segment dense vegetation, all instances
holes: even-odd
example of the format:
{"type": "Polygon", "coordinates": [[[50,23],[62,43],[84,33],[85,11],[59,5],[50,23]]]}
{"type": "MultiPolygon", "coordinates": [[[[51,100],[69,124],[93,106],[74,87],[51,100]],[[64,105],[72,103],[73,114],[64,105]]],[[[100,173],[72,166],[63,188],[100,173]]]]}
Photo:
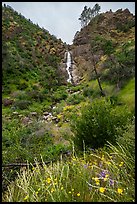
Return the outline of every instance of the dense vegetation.
{"type": "Polygon", "coordinates": [[[59,84],[59,74],[58,65],[61,59],[59,55],[59,49],[64,47],[63,43],[54,36],[50,35],[48,31],[39,27],[39,26],[34,24],[29,20],[28,20],[20,14],[19,14],[11,8],[3,7],[2,12],[2,52],[3,68],[2,72],[3,84],[3,91],[5,94],[9,94],[12,92],[17,90],[32,91],[34,87],[45,90],[51,90],[52,87],[56,88],[59,84]]]}
{"type": "MultiPolygon", "coordinates": [[[[9,7],[2,7],[2,55],[3,63],[2,92],[3,101],[2,108],[2,178],[3,202],[94,202],[135,202],[135,196],[134,188],[135,176],[135,103],[134,99],[135,95],[134,61],[135,41],[132,39],[125,42],[118,47],[114,41],[104,38],[98,34],[91,43],[93,48],[96,48],[96,52],[103,51],[103,57],[97,61],[95,67],[103,62],[106,66],[98,73],[101,80],[101,85],[105,94],[104,98],[101,96],[99,87],[96,79],[96,75],[92,75],[87,79],[74,86],[68,83],[64,83],[58,67],[63,57],[62,53],[66,46],[54,36],[50,35],[49,32],[28,20],[9,7]]],[[[123,36],[126,31],[122,30],[123,36]]]]}

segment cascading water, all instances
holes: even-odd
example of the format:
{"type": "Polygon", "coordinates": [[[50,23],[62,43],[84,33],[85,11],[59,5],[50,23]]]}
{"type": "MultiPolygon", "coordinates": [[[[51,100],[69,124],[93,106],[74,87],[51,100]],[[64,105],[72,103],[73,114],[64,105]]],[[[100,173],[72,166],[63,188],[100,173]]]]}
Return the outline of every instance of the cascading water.
{"type": "Polygon", "coordinates": [[[73,83],[72,82],[72,77],[70,71],[72,64],[71,55],[69,51],[67,51],[67,63],[66,61],[67,68],[66,69],[68,73],[69,77],[67,80],[67,82],[73,83]]]}

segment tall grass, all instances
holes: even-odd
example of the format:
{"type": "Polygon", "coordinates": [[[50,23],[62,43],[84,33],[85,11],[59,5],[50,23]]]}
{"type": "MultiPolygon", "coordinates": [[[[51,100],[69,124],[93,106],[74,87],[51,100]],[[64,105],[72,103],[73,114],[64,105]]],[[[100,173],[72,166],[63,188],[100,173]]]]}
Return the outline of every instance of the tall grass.
{"type": "Polygon", "coordinates": [[[8,188],[7,192],[3,196],[3,201],[6,202],[134,202],[135,197],[134,186],[134,153],[129,149],[124,148],[127,140],[132,144],[132,148],[134,149],[134,130],[133,125],[130,127],[128,132],[124,133],[123,137],[123,141],[118,138],[117,145],[113,146],[110,142],[106,148],[107,149],[89,150],[85,150],[83,155],[79,157],[74,149],[71,157],[67,161],[63,161],[61,157],[56,163],[51,163],[50,165],[46,165],[43,161],[43,165],[41,166],[37,164],[35,168],[33,165],[32,169],[22,169],[15,182],[12,182],[8,188]]]}

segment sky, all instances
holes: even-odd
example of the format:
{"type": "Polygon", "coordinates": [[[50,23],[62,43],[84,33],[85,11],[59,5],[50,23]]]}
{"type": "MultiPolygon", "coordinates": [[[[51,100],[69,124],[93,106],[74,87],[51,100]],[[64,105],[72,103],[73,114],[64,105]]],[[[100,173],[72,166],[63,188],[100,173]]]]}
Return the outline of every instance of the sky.
{"type": "Polygon", "coordinates": [[[101,8],[100,13],[103,13],[110,10],[110,9],[114,12],[117,10],[122,8],[123,10],[127,8],[129,9],[129,11],[135,15],[135,2],[2,2],[2,4],[5,4],[10,6],[19,13],[21,13],[25,18],[30,19],[33,23],[38,24],[42,29],[42,27],[49,31],[50,34],[54,35],[59,39],[60,37],[62,41],[67,43],[68,44],[72,44],[73,39],[77,31],[80,31],[81,27],[80,22],[78,19],[83,10],[84,6],[86,6],[92,8],[97,3],[99,4],[101,8]]]}

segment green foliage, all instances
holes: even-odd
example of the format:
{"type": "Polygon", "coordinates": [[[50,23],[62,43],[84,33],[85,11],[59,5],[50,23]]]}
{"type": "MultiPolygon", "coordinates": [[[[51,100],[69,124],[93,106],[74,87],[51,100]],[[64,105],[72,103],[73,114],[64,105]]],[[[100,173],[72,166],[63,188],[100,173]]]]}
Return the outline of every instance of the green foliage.
{"type": "Polygon", "coordinates": [[[20,90],[23,90],[27,88],[28,86],[27,82],[23,82],[21,83],[16,87],[20,90]]]}
{"type": "Polygon", "coordinates": [[[111,54],[114,52],[115,45],[113,41],[109,39],[106,39],[104,36],[100,35],[95,35],[94,39],[91,41],[91,47],[93,51],[97,51],[101,49],[103,50],[104,54],[110,55],[111,54]]]}
{"type": "Polygon", "coordinates": [[[84,88],[85,85],[84,84],[80,84],[80,85],[70,87],[70,90],[75,92],[80,91],[84,88]]]}
{"type": "Polygon", "coordinates": [[[109,55],[113,53],[114,51],[114,46],[111,40],[105,40],[104,44],[102,46],[104,53],[104,54],[108,54],[109,55]]]}
{"type": "Polygon", "coordinates": [[[14,107],[20,109],[20,110],[27,109],[31,103],[29,100],[16,100],[13,105],[14,107]]]}
{"type": "Polygon", "coordinates": [[[40,72],[41,72],[40,79],[40,84],[44,86],[42,87],[49,89],[49,90],[58,85],[58,81],[56,76],[57,71],[54,67],[48,66],[44,67],[43,67],[40,72]]]}
{"type": "Polygon", "coordinates": [[[127,82],[130,79],[134,77],[135,73],[135,49],[131,46],[133,46],[132,42],[126,42],[121,46],[121,50],[117,52],[116,52],[107,59],[105,63],[106,67],[110,67],[108,71],[106,72],[101,76],[102,80],[108,80],[115,84],[117,84],[117,87],[120,88],[124,86],[127,82]]]}
{"type": "Polygon", "coordinates": [[[80,94],[72,94],[74,95],[70,95],[67,99],[66,101],[68,105],[73,105],[78,104],[82,101],[84,100],[84,96],[80,94]]]}
{"type": "Polygon", "coordinates": [[[135,21],[133,20],[128,20],[126,23],[122,24],[121,22],[117,22],[116,27],[116,28],[119,32],[123,31],[121,32],[128,32],[131,28],[135,26],[135,21]]]}
{"type": "Polygon", "coordinates": [[[93,95],[94,91],[91,87],[85,87],[83,90],[83,94],[85,97],[89,97],[93,95]]]}
{"type": "Polygon", "coordinates": [[[47,99],[46,98],[45,94],[44,94],[41,92],[37,90],[31,90],[33,91],[28,91],[27,93],[28,97],[32,100],[33,99],[37,102],[42,102],[45,100],[43,99],[47,99]]]}
{"type": "Polygon", "coordinates": [[[68,95],[66,91],[61,90],[57,90],[57,91],[53,93],[52,97],[53,97],[54,102],[59,102],[61,100],[65,100],[66,99],[68,95]]]}
{"type": "Polygon", "coordinates": [[[82,115],[75,120],[72,124],[72,129],[75,135],[74,140],[75,143],[79,149],[83,149],[83,142],[84,140],[86,146],[88,146],[92,148],[96,148],[103,147],[106,142],[109,141],[112,143],[115,143],[117,135],[120,134],[119,128],[120,129],[122,133],[122,130],[126,129],[126,125],[131,115],[127,108],[124,106],[114,106],[108,101],[102,100],[98,99],[100,100],[95,100],[94,102],[83,109],[82,114],[82,115]]]}
{"type": "Polygon", "coordinates": [[[12,85],[15,85],[16,89],[21,90],[26,90],[31,87],[32,84],[29,84],[30,79],[34,79],[34,83],[41,82],[41,86],[50,89],[56,86],[60,77],[57,71],[58,64],[60,60],[58,53],[52,53],[51,50],[56,51],[58,47],[63,41],[56,39],[56,37],[49,34],[49,32],[44,29],[42,29],[37,25],[33,24],[31,21],[26,19],[11,8],[7,6],[2,8],[2,65],[3,67],[2,72],[3,78],[2,76],[4,91],[5,93],[9,93],[13,91],[12,85]],[[21,80],[24,79],[24,81],[21,80]]]}
{"type": "Polygon", "coordinates": [[[131,79],[124,85],[126,86],[122,86],[124,87],[119,91],[118,95],[118,99],[124,102],[129,108],[133,113],[134,115],[135,111],[135,78],[131,79]]]}

